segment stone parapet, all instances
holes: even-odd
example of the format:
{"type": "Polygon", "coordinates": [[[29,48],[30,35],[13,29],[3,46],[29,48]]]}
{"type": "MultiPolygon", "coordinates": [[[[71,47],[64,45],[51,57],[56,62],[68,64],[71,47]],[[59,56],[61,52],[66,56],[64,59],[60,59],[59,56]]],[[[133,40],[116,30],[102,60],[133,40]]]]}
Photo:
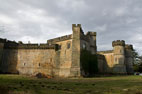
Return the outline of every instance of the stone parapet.
{"type": "Polygon", "coordinates": [[[101,54],[109,53],[113,53],[113,50],[108,50],[106,51],[99,51],[96,53],[100,54],[103,53],[101,54]]]}
{"type": "Polygon", "coordinates": [[[133,45],[126,44],[125,47],[126,50],[133,50],[133,45]]]}
{"type": "Polygon", "coordinates": [[[89,31],[89,33],[88,31],[86,35],[95,36],[96,36],[96,32],[93,32],[89,31]]]}
{"type": "Polygon", "coordinates": [[[5,43],[6,41],[6,39],[4,39],[0,38],[0,43],[5,43]]]}
{"type": "Polygon", "coordinates": [[[53,49],[57,48],[57,45],[53,44],[52,45],[46,44],[23,44],[22,41],[18,42],[18,43],[14,41],[12,41],[5,39],[1,39],[0,37],[0,43],[4,43],[4,49],[53,49]]]}
{"type": "Polygon", "coordinates": [[[113,48],[115,46],[125,46],[125,41],[123,40],[115,40],[117,41],[113,41],[112,44],[113,48]]]}
{"type": "Polygon", "coordinates": [[[5,49],[55,49],[55,45],[41,44],[37,45],[39,44],[23,44],[11,45],[7,44],[9,45],[5,45],[5,49]]]}
{"type": "Polygon", "coordinates": [[[80,39],[85,41],[89,42],[89,37],[83,34],[80,36],[80,39]]]}
{"type": "Polygon", "coordinates": [[[105,58],[105,56],[101,54],[97,54],[97,58],[101,60],[104,60],[105,58]]]}
{"type": "Polygon", "coordinates": [[[48,40],[47,41],[48,44],[55,44],[57,42],[63,41],[67,40],[72,39],[72,34],[70,35],[68,35],[56,38],[48,40]]]}
{"type": "Polygon", "coordinates": [[[72,27],[80,27],[81,29],[81,24],[72,24],[72,27]]]}

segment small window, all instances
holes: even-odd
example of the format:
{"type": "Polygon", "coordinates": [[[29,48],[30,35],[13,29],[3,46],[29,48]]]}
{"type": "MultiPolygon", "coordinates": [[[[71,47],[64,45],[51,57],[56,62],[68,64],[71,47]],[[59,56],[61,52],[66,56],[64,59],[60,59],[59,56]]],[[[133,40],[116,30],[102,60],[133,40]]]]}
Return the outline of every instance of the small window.
{"type": "Polygon", "coordinates": [[[70,49],[71,44],[69,43],[67,43],[67,49],[70,49]]]}
{"type": "Polygon", "coordinates": [[[56,51],[61,50],[61,44],[59,45],[60,44],[55,44],[55,49],[56,51]]]}
{"type": "Polygon", "coordinates": [[[117,62],[117,58],[115,58],[115,62],[117,62]]]}
{"type": "Polygon", "coordinates": [[[39,62],[39,68],[41,64],[39,62]]]}
{"type": "Polygon", "coordinates": [[[22,64],[25,66],[26,64],[27,63],[22,64]]]}
{"type": "Polygon", "coordinates": [[[61,46],[60,44],[58,49],[61,50],[61,46]]]}

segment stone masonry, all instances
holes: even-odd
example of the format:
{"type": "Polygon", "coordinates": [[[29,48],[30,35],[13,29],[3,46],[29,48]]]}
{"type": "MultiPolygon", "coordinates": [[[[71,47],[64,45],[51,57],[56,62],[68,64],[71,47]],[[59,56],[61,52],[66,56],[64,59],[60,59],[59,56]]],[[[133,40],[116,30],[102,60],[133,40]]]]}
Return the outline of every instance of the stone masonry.
{"type": "MultiPolygon", "coordinates": [[[[6,39],[0,39],[0,72],[3,73],[9,73],[16,74],[29,75],[34,76],[39,74],[43,74],[47,76],[58,77],[77,77],[84,76],[87,74],[83,74],[84,69],[83,68],[85,67],[82,67],[84,63],[81,62],[81,58],[82,50],[85,50],[89,52],[93,55],[97,55],[97,62],[93,62],[93,63],[97,63],[98,73],[102,73],[127,74],[132,74],[133,72],[133,54],[132,56],[133,49],[132,45],[129,45],[125,44],[125,41],[121,41],[119,40],[112,43],[114,49],[109,51],[105,51],[97,52],[96,37],[96,32],[90,32],[90,31],[85,34],[84,33],[82,29],[81,24],[74,24],[73,23],[72,28],[73,33],[69,35],[64,36],[48,40],[47,39],[47,43],[43,44],[25,44],[20,41],[18,43],[14,41],[10,41],[6,39]]],[[[94,68],[96,68],[95,65],[94,68]]]]}

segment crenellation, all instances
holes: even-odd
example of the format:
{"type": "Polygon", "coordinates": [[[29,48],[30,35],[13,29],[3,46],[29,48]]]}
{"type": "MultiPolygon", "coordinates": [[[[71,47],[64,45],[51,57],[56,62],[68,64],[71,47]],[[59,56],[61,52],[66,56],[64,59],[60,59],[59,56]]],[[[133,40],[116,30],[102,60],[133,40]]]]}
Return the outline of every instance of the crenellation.
{"type": "Polygon", "coordinates": [[[113,41],[112,44],[113,48],[115,46],[125,46],[125,41],[123,40],[115,40],[117,41],[113,41]]]}
{"type": "Polygon", "coordinates": [[[81,35],[80,39],[83,40],[84,40],[88,42],[89,42],[89,37],[85,35],[81,35]]]}
{"type": "Polygon", "coordinates": [[[81,27],[81,24],[72,24],[72,27],[81,27]]]}
{"type": "Polygon", "coordinates": [[[109,53],[113,53],[113,50],[108,50],[106,51],[100,51],[96,52],[99,54],[102,53],[102,54],[109,53]]]}
{"type": "Polygon", "coordinates": [[[133,45],[127,44],[125,45],[125,49],[129,50],[133,50],[133,45]]]}
{"type": "Polygon", "coordinates": [[[85,34],[91,36],[96,36],[96,32],[93,32],[89,31],[85,34]]]}
{"type": "Polygon", "coordinates": [[[36,44],[21,44],[23,45],[18,45],[18,49],[55,49],[55,45],[41,44],[40,45],[36,44]]]}
{"type": "Polygon", "coordinates": [[[18,41],[18,44],[23,44],[23,42],[22,41],[18,41]]]}
{"type": "Polygon", "coordinates": [[[47,41],[48,44],[56,44],[56,42],[59,42],[67,40],[72,39],[72,35],[68,35],[64,36],[52,39],[48,40],[47,41]]]}
{"type": "Polygon", "coordinates": [[[5,43],[7,40],[8,39],[4,39],[0,38],[0,43],[5,43]]]}
{"type": "Polygon", "coordinates": [[[52,39],[47,40],[47,43],[34,44],[30,42],[26,44],[21,41],[17,42],[8,40],[6,39],[1,39],[0,37],[0,72],[7,73],[16,73],[35,76],[35,75],[40,74],[44,74],[48,76],[54,77],[58,76],[59,77],[71,77],[90,76],[96,73],[104,73],[102,74],[109,73],[115,73],[113,74],[121,73],[119,74],[133,73],[133,53],[132,55],[133,49],[133,45],[131,45],[125,44],[125,40],[117,40],[112,42],[113,50],[101,51],[97,52],[97,48],[96,37],[97,33],[89,31],[85,34],[84,33],[81,24],[72,24],[72,34],[59,37],[52,39]],[[91,68],[87,70],[85,68],[91,68]]]}

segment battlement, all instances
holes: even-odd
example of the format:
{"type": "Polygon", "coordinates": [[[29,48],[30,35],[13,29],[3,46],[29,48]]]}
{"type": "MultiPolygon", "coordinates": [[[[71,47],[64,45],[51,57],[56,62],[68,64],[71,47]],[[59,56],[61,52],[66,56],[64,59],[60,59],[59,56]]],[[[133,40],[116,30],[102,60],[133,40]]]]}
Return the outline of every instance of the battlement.
{"type": "Polygon", "coordinates": [[[81,24],[72,24],[72,27],[81,27],[81,24]]]}
{"type": "Polygon", "coordinates": [[[106,51],[99,51],[96,53],[101,54],[113,53],[113,50],[108,50],[106,51]]]}
{"type": "Polygon", "coordinates": [[[63,41],[67,40],[72,39],[72,34],[70,35],[68,35],[56,38],[48,40],[47,41],[48,44],[55,44],[57,42],[63,41]]]}
{"type": "Polygon", "coordinates": [[[86,35],[95,36],[96,36],[96,32],[93,32],[89,31],[89,33],[88,31],[86,35]]]}
{"type": "Polygon", "coordinates": [[[8,40],[5,39],[0,38],[0,43],[4,43],[8,40]]]}
{"type": "Polygon", "coordinates": [[[98,59],[100,60],[104,60],[105,58],[105,56],[100,54],[97,54],[98,59]]]}
{"type": "Polygon", "coordinates": [[[37,45],[39,44],[21,44],[23,45],[18,45],[18,49],[55,49],[55,45],[41,44],[37,45]]]}
{"type": "Polygon", "coordinates": [[[125,46],[125,41],[123,40],[115,40],[117,41],[113,41],[112,44],[113,48],[115,46],[125,46]]]}
{"type": "Polygon", "coordinates": [[[126,44],[125,47],[125,49],[132,50],[133,50],[133,45],[126,44]]]}
{"type": "Polygon", "coordinates": [[[5,39],[1,39],[0,37],[0,43],[4,43],[4,49],[55,49],[57,45],[56,46],[52,44],[53,45],[45,44],[23,44],[22,41],[19,41],[18,43],[14,41],[12,41],[5,39]]]}
{"type": "Polygon", "coordinates": [[[6,44],[4,48],[7,49],[55,49],[55,45],[41,44],[6,44]]]}

